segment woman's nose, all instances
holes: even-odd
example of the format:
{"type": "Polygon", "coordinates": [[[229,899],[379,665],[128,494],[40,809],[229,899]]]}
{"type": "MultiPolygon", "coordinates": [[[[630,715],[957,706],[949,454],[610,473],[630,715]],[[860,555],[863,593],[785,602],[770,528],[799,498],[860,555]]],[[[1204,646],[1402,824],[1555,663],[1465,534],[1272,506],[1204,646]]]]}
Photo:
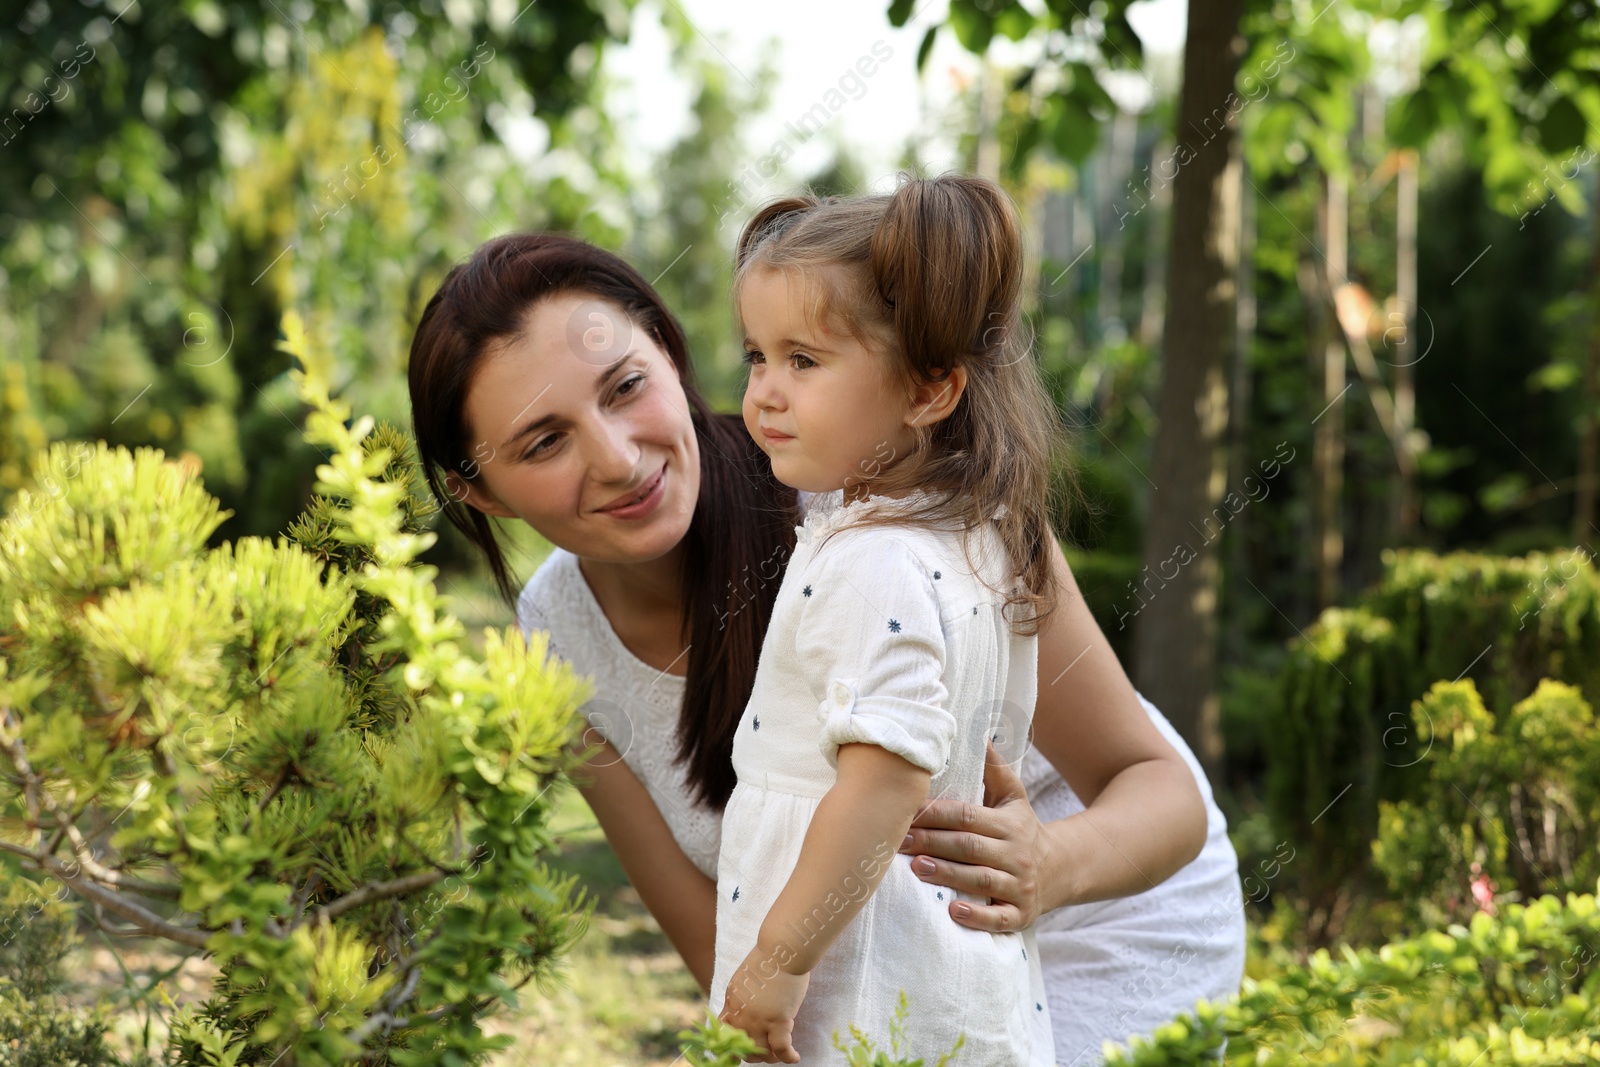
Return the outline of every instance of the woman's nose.
{"type": "Polygon", "coordinates": [[[609,482],[626,482],[637,469],[641,450],[635,438],[632,425],[626,420],[602,420],[598,425],[591,440],[590,465],[597,479],[609,482]]]}

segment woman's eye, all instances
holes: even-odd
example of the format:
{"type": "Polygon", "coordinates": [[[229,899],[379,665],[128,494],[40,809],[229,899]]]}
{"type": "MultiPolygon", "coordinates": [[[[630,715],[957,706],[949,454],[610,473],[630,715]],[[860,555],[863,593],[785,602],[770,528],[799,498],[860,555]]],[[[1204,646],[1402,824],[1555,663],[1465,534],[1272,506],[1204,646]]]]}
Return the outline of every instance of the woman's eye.
{"type": "Polygon", "coordinates": [[[557,439],[557,435],[552,434],[543,438],[525,453],[522,458],[526,460],[533,458],[545,451],[545,446],[553,442],[557,439]]]}
{"type": "Polygon", "coordinates": [[[637,386],[644,381],[646,375],[642,374],[638,374],[628,379],[619,385],[617,389],[616,395],[620,397],[631,395],[638,392],[637,386]]]}

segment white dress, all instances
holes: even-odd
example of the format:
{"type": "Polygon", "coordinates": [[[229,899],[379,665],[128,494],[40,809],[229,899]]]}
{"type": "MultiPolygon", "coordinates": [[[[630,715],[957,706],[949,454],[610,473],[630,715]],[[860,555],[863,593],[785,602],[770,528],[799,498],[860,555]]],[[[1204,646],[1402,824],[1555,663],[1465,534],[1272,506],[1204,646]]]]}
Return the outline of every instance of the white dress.
{"type": "MultiPolygon", "coordinates": [[[[1204,998],[1218,1000],[1238,992],[1244,961],[1243,900],[1235,852],[1227,836],[1227,824],[1196,757],[1155,706],[1140,698],[1148,716],[1189,765],[1207,808],[1208,837],[1200,854],[1166,881],[1133,896],[1058,908],[1040,917],[1035,930],[1059,1064],[1069,1067],[1093,1067],[1101,1062],[1103,1041],[1124,1043],[1129,1035],[1147,1034],[1204,998]]],[[[595,692],[583,711],[596,732],[608,739],[649,793],[685,855],[707,876],[715,878],[722,816],[694,800],[682,767],[675,763],[676,731],[685,692],[684,678],[644,663],[623,644],[591,592],[573,553],[555,548],[526,584],[518,600],[517,617],[521,629],[549,632],[551,652],[593,679],[595,692]]],[[[1085,806],[1047,760],[1031,748],[1021,760],[1020,774],[1038,818],[1047,822],[1079,814],[1085,806]]]]}
{"type": "MultiPolygon", "coordinates": [[[[1002,615],[1003,591],[1019,585],[993,523],[971,533],[964,553],[962,535],[906,525],[838,527],[865,509],[899,510],[907,501],[875,497],[843,507],[836,498],[812,502],[776,596],[753,687],[732,748],[737,783],[724,812],[717,881],[716,956],[710,995],[712,1012],[721,1012],[733,973],[756,946],[758,932],[801,857],[803,840],[822,799],[836,783],[838,746],[864,742],[884,747],[931,774],[928,796],[982,803],[986,743],[1002,726],[1026,737],[1036,697],[1037,638],[1014,635],[1002,615]]],[[[985,904],[987,899],[933,885],[915,876],[896,836],[861,857],[802,919],[776,932],[773,966],[803,947],[850,901],[861,908],[817,963],[795,1022],[793,1041],[803,1063],[834,1062],[834,1033],[848,1046],[853,1024],[886,1048],[900,993],[906,995],[906,1051],[931,1063],[964,1038],[957,1062],[974,1065],[1051,1067],[1056,1059],[1033,930],[993,933],[962,927],[947,915],[954,898],[985,904]],[[879,872],[883,878],[871,895],[861,877],[879,872]]],[[[762,980],[760,967],[745,973],[753,989],[762,980]]]]}

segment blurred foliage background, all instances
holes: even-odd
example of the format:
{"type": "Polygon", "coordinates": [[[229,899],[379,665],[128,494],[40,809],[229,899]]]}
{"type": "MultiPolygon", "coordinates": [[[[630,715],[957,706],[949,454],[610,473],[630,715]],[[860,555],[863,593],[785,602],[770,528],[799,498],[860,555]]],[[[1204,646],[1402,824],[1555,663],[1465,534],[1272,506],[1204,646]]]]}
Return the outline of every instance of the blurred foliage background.
{"type": "MultiPolygon", "coordinates": [[[[1593,542],[1600,496],[1600,9],[1585,0],[1190,0],[1190,25],[1237,27],[1223,146],[1238,176],[1226,223],[1238,256],[1221,372],[1227,428],[1213,445],[1226,474],[1194,532],[1216,552],[1208,665],[1192,685],[1219,713],[1172,715],[1206,761],[1248,871],[1288,839],[1312,854],[1251,907],[1273,952],[1397,937],[1591,877],[1593,863],[1517,863],[1520,824],[1563,855],[1595,849],[1595,799],[1574,783],[1589,764],[1553,771],[1534,821],[1506,779],[1517,735],[1486,730],[1497,763],[1472,780],[1506,798],[1489,816],[1433,803],[1411,766],[1399,748],[1434,736],[1411,710],[1435,682],[1474,682],[1491,711],[1516,718],[1545,678],[1595,700],[1593,542]],[[1326,823],[1311,819],[1349,782],[1356,790],[1326,823]],[[1463,819],[1502,827],[1462,837],[1463,819]]],[[[799,186],[840,193],[885,187],[842,138],[819,170],[782,169],[757,195],[734,181],[751,161],[746,132],[770,100],[776,52],[738,73],[677,4],[605,0],[263,0],[3,2],[0,19],[0,504],[25,485],[31,458],[53,440],[100,440],[189,456],[230,515],[215,539],[280,533],[310,498],[317,452],[304,443],[277,324],[291,307],[338,360],[339,388],[357,411],[406,425],[405,352],[421,307],[445,272],[486,238],[519,228],[568,230],[624,254],[682,318],[712,402],[731,410],[743,389],[727,299],[732,238],[759,200],[799,186]],[[679,141],[643,163],[626,150],[603,57],[646,19],[663,26],[693,114],[679,141]]],[[[926,27],[917,66],[946,38],[979,58],[951,99],[882,133],[912,170],[934,164],[933,139],[954,146],[961,166],[1002,180],[1024,213],[1030,239],[1029,313],[1058,413],[1074,431],[1077,502],[1058,517],[1082,589],[1137,682],[1135,634],[1177,600],[1154,573],[1171,550],[1148,533],[1163,512],[1159,387],[1194,338],[1167,330],[1169,282],[1196,267],[1196,249],[1173,231],[1173,190],[1187,144],[1205,152],[1213,132],[1184,122],[1180,61],[1144,49],[1124,0],[954,0],[922,10],[894,0],[883,24],[926,27]]],[[[573,854],[616,909],[592,939],[595,998],[612,1001],[615,1054],[668,1057],[677,1020],[629,983],[661,971],[679,1007],[690,995],[662,942],[628,941],[649,925],[589,827],[573,854]]],[[[468,622],[508,622],[473,554],[447,527],[429,557],[468,622]]],[[[1584,760],[1594,752],[1588,706],[1544,696],[1584,760]]],[[[1418,707],[1467,705],[1461,721],[1493,720],[1477,698],[1445,693],[1418,707]]],[[[541,1008],[549,1063],[564,1023],[541,1008]]],[[[525,577],[545,548],[520,530],[525,577]]]]}

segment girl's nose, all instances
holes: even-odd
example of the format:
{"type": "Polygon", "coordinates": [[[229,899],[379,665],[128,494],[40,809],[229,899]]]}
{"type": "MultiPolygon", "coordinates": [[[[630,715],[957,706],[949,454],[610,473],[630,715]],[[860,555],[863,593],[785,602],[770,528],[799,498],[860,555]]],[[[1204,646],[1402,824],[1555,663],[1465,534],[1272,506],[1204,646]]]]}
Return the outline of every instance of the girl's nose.
{"type": "Polygon", "coordinates": [[[747,385],[746,397],[754,405],[762,409],[780,409],[784,406],[784,397],[776,382],[777,375],[763,373],[763,368],[757,367],[752,369],[747,385]]]}

